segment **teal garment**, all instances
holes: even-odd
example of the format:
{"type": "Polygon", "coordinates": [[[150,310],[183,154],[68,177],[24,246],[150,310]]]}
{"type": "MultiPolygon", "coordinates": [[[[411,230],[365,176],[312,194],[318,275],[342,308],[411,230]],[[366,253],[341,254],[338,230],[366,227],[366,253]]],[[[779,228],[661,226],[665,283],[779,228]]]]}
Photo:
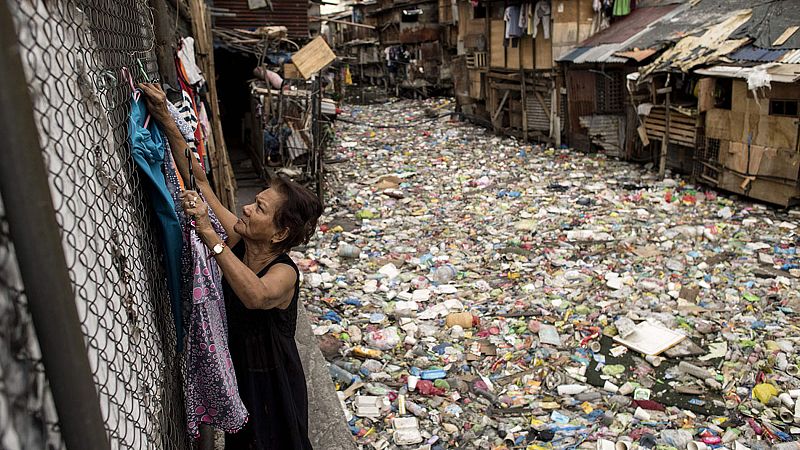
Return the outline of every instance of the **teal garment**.
{"type": "Polygon", "coordinates": [[[632,0],[615,0],[613,10],[613,16],[625,16],[630,14],[631,10],[630,5],[632,0]]]}
{"type": "Polygon", "coordinates": [[[142,176],[145,192],[149,197],[159,230],[164,256],[166,275],[177,339],[177,348],[179,352],[183,350],[183,339],[184,333],[182,316],[181,281],[182,232],[175,209],[174,201],[167,188],[163,167],[166,148],[165,141],[155,121],[151,117],[145,128],[145,123],[149,114],[142,98],[134,96],[131,102],[131,109],[128,127],[132,156],[142,176]]]}

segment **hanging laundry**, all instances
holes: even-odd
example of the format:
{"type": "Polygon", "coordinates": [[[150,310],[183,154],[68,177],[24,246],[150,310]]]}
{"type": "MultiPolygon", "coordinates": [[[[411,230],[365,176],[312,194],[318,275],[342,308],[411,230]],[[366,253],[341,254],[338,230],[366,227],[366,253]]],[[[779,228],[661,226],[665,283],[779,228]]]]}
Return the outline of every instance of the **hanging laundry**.
{"type": "Polygon", "coordinates": [[[186,78],[190,85],[196,85],[205,82],[205,80],[200,69],[196,64],[194,46],[194,40],[191,36],[181,39],[180,47],[177,52],[177,56],[183,66],[185,72],[186,78]]]}
{"type": "MultiPolygon", "coordinates": [[[[204,148],[209,148],[209,142],[211,138],[211,125],[209,120],[205,101],[200,101],[199,104],[198,119],[204,148]]],[[[204,152],[204,157],[203,166],[206,170],[207,174],[210,172],[211,168],[209,157],[209,152],[204,152]]]]}
{"type": "Polygon", "coordinates": [[[529,35],[533,35],[534,33],[535,26],[533,18],[534,12],[534,3],[527,3],[525,11],[527,26],[525,31],[529,35]]]}
{"type": "Polygon", "coordinates": [[[352,76],[349,65],[345,65],[344,72],[344,84],[349,86],[353,84],[352,76]]]}
{"type": "Polygon", "coordinates": [[[626,16],[631,13],[631,0],[614,0],[614,16],[626,16]]]}
{"type": "Polygon", "coordinates": [[[520,37],[523,35],[523,31],[519,25],[520,5],[514,5],[506,7],[504,14],[505,28],[505,38],[507,39],[520,37]]]}
{"type": "Polygon", "coordinates": [[[615,0],[614,4],[613,13],[614,16],[625,16],[631,13],[631,0],[615,0]]]}
{"type": "Polygon", "coordinates": [[[204,156],[203,133],[199,123],[198,114],[191,94],[185,90],[181,90],[182,98],[178,103],[178,110],[182,119],[191,128],[193,137],[191,141],[186,140],[189,147],[205,167],[204,156]]]}
{"type": "Polygon", "coordinates": [[[529,3],[523,3],[520,7],[520,12],[519,16],[518,25],[522,30],[524,34],[530,34],[527,32],[529,24],[530,13],[532,9],[532,5],[529,3]]]}
{"type": "Polygon", "coordinates": [[[550,0],[539,0],[534,7],[532,36],[536,38],[538,30],[538,26],[541,21],[543,29],[545,39],[550,39],[551,11],[550,0]]]}
{"type": "Polygon", "coordinates": [[[592,23],[591,33],[595,34],[602,30],[602,25],[604,17],[603,10],[603,0],[593,0],[593,7],[594,15],[592,23]]]}
{"type": "Polygon", "coordinates": [[[183,332],[182,303],[180,294],[181,278],[181,254],[183,246],[180,227],[171,194],[167,187],[164,173],[162,167],[165,159],[166,143],[155,121],[150,116],[142,98],[135,94],[132,100],[128,128],[132,156],[142,176],[155,216],[162,244],[167,283],[177,337],[177,348],[179,352],[183,350],[183,332]]]}
{"type": "MultiPolygon", "coordinates": [[[[238,432],[248,420],[248,413],[240,397],[228,345],[228,330],[222,290],[222,273],[215,259],[210,258],[208,250],[180,206],[180,195],[182,183],[170,154],[165,162],[167,183],[173,200],[173,206],[181,224],[184,245],[181,257],[183,269],[183,297],[186,301],[188,310],[186,372],[184,378],[184,390],[188,433],[195,438],[199,435],[199,424],[206,424],[230,433],[238,432]]],[[[209,209],[209,218],[213,227],[224,241],[228,237],[213,211],[209,209]]]]}
{"type": "Polygon", "coordinates": [[[182,135],[187,142],[192,142],[194,139],[194,130],[190,124],[185,121],[182,115],[177,106],[175,106],[172,102],[168,101],[167,104],[168,110],[173,119],[178,127],[182,135]]]}

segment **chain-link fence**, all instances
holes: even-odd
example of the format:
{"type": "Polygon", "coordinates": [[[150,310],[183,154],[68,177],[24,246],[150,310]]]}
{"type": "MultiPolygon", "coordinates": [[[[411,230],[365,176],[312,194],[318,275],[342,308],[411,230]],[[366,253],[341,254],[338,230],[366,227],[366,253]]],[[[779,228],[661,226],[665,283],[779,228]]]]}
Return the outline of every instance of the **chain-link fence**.
{"type": "MultiPolygon", "coordinates": [[[[175,351],[175,329],[172,321],[161,258],[147,202],[143,196],[127,143],[127,128],[131,88],[122,73],[130,73],[137,82],[157,76],[152,13],[145,0],[5,0],[9,4],[16,27],[20,49],[48,173],[57,220],[62,232],[63,246],[105,424],[112,448],[157,449],[181,449],[187,446],[183,414],[181,363],[175,351]]],[[[29,426],[41,428],[40,440],[59,448],[58,427],[51,408],[47,407],[47,387],[25,314],[24,289],[13,275],[13,254],[8,249],[7,234],[3,233],[2,273],[0,307],[15,312],[2,320],[15,322],[12,329],[4,326],[0,351],[3,389],[8,389],[9,375],[6,356],[36,381],[26,381],[23,394],[0,396],[0,426],[4,426],[2,401],[25,402],[37,420],[29,426]]],[[[21,90],[25,86],[2,87],[21,90]]],[[[19,448],[44,448],[24,445],[19,448]]]]}

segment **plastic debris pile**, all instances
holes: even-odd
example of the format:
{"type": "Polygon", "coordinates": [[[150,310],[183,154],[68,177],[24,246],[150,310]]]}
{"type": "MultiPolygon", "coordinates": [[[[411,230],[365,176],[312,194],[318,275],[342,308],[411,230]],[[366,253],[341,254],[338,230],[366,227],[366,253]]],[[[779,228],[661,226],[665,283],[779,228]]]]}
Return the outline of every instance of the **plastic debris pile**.
{"type": "Polygon", "coordinates": [[[742,202],[674,177],[660,181],[647,168],[594,155],[527,144],[489,134],[484,129],[435,113],[448,110],[447,100],[351,107],[350,122],[336,132],[340,163],[328,166],[329,204],[314,242],[305,250],[292,254],[304,271],[304,297],[351,428],[362,449],[634,448],[799,448],[794,440],[800,438],[800,332],[800,265],[797,211],[780,211],[764,205],[742,202]]]}

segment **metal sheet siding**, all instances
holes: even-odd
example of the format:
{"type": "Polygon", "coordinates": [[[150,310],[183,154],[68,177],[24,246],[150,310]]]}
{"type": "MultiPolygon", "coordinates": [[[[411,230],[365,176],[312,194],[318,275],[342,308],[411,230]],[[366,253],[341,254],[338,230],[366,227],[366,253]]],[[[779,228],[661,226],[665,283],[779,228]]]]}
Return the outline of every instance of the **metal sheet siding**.
{"type": "Polygon", "coordinates": [[[616,22],[610,27],[590,37],[578,45],[585,47],[592,47],[601,44],[619,44],[624,42],[666,15],[680,5],[674,4],[665,6],[651,7],[642,7],[636,9],[629,15],[616,22]]]}
{"type": "MultiPolygon", "coordinates": [[[[545,131],[549,131],[550,127],[550,118],[540,102],[535,96],[531,95],[526,98],[526,103],[528,128],[532,130],[545,131]]],[[[552,111],[552,102],[550,96],[542,96],[543,99],[548,108],[552,111]]]]}
{"type": "Polygon", "coordinates": [[[309,34],[308,13],[310,3],[306,0],[271,0],[273,11],[269,7],[250,10],[247,0],[214,0],[213,4],[214,8],[223,8],[236,15],[231,17],[223,16],[215,17],[214,25],[223,28],[240,28],[249,29],[264,26],[287,26],[289,38],[307,38],[309,34]]]}
{"type": "Polygon", "coordinates": [[[750,45],[746,45],[728,56],[734,60],[739,60],[761,62],[767,62],[778,61],[788,50],[781,49],[777,50],[765,49],[750,45]]]}

